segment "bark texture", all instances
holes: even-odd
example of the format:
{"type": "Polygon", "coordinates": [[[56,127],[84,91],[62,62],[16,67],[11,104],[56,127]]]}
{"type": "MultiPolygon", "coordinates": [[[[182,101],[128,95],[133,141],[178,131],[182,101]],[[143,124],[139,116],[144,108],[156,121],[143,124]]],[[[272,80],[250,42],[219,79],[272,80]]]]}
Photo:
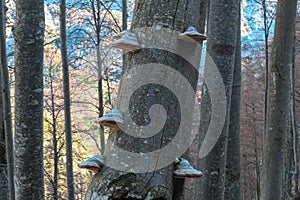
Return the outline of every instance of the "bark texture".
{"type": "MultiPolygon", "coordinates": [[[[204,170],[204,176],[196,185],[196,198],[208,200],[211,199],[224,199],[225,185],[225,179],[227,147],[231,99],[235,52],[236,36],[238,23],[238,10],[239,0],[233,0],[229,1],[215,0],[217,1],[210,1],[208,29],[207,52],[211,57],[216,65],[221,75],[225,87],[226,97],[226,115],[224,127],[218,141],[210,153],[203,159],[198,161],[198,166],[204,170]]],[[[201,146],[210,122],[211,112],[211,102],[209,92],[206,83],[204,83],[201,104],[201,117],[199,135],[199,148],[201,146]]]]}
{"type": "Polygon", "coordinates": [[[241,70],[241,20],[240,22],[241,17],[241,13],[240,0],[239,2],[238,23],[236,43],[234,69],[232,90],[231,99],[230,115],[230,119],[228,137],[227,151],[226,168],[226,176],[225,195],[225,199],[232,200],[232,199],[237,200],[242,200],[241,185],[241,176],[240,153],[241,155],[240,148],[240,118],[241,96],[241,77],[242,79],[241,70]]]}
{"type": "MultiPolygon", "coordinates": [[[[167,112],[167,120],[162,130],[154,136],[145,139],[132,137],[121,131],[111,133],[110,140],[115,143],[118,147],[128,151],[145,153],[154,151],[168,144],[172,139],[176,133],[178,128],[178,121],[180,121],[180,106],[176,97],[168,88],[155,84],[147,84],[137,89],[132,95],[130,103],[130,113],[133,120],[136,124],[146,126],[149,122],[149,110],[152,105],[159,104],[163,106],[167,112]]],[[[153,172],[136,174],[117,171],[112,169],[104,168],[93,178],[86,195],[87,200],[94,199],[166,199],[171,200],[173,191],[173,164],[162,169],[153,172]]],[[[182,32],[191,25],[199,29],[201,22],[199,10],[200,6],[197,0],[172,0],[168,2],[162,0],[152,1],[138,0],[135,6],[135,13],[132,24],[132,28],[153,27],[157,25],[182,32]]],[[[183,75],[195,90],[198,78],[198,73],[196,69],[184,59],[173,53],[157,49],[142,49],[134,53],[126,54],[123,70],[125,73],[137,66],[150,63],[157,63],[164,64],[171,67],[183,75]]],[[[122,96],[119,96],[118,102],[118,106],[123,104],[122,96]]],[[[144,38],[150,41],[155,39],[153,34],[152,38],[144,38]]],[[[166,80],[169,75],[165,75],[166,80]]],[[[121,82],[121,89],[123,83],[121,82]]]]}
{"type": "Polygon", "coordinates": [[[16,19],[14,28],[15,46],[15,177],[16,199],[20,200],[37,199],[44,199],[43,147],[43,53],[44,31],[45,27],[44,18],[44,2],[41,0],[34,1],[28,0],[16,0],[16,19]]]}
{"type": "Polygon", "coordinates": [[[67,48],[66,25],[66,1],[64,0],[60,0],[60,30],[61,54],[63,73],[63,82],[64,100],[64,104],[65,126],[66,149],[66,156],[67,164],[66,162],[67,180],[68,200],[73,200],[75,199],[74,194],[74,186],[73,169],[72,146],[72,135],[71,120],[70,95],[69,80],[68,57],[67,48]]]}
{"type": "Polygon", "coordinates": [[[290,70],[292,65],[292,61],[294,34],[297,0],[291,0],[287,1],[283,0],[278,0],[275,28],[275,32],[271,58],[271,64],[269,72],[269,87],[267,111],[267,124],[266,135],[264,143],[263,160],[261,187],[261,199],[268,200],[282,199],[282,191],[284,171],[284,157],[286,136],[288,128],[288,124],[287,122],[289,114],[290,76],[290,70]]]}

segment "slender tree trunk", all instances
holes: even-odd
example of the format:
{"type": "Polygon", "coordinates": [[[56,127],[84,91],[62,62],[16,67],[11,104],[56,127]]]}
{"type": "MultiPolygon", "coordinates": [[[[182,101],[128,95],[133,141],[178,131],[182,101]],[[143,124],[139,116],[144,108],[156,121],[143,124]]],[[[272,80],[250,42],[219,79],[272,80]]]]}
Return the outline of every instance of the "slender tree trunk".
{"type": "Polygon", "coordinates": [[[1,94],[0,96],[2,101],[3,111],[3,125],[5,137],[2,138],[5,139],[6,157],[7,176],[8,182],[9,192],[9,196],[11,200],[15,200],[14,174],[14,170],[13,139],[12,122],[12,118],[10,98],[10,88],[9,77],[6,54],[6,10],[5,0],[0,0],[1,5],[0,6],[1,11],[0,14],[0,28],[1,60],[1,75],[0,73],[1,79],[1,94]]]}
{"type": "MultiPolygon", "coordinates": [[[[227,144],[229,124],[229,118],[231,101],[232,85],[234,64],[237,28],[238,24],[238,10],[239,0],[233,0],[231,1],[211,1],[210,4],[207,47],[207,54],[209,54],[220,71],[226,91],[226,115],[224,127],[218,141],[209,154],[200,162],[203,166],[200,165],[204,171],[204,175],[201,180],[201,184],[196,189],[200,190],[201,195],[201,199],[224,199],[225,185],[225,171],[227,148],[227,144]]],[[[204,85],[201,106],[200,138],[199,145],[202,145],[202,141],[209,125],[210,113],[211,109],[206,107],[210,106],[209,92],[205,83],[204,85]]]]}
{"type": "MultiPolygon", "coordinates": [[[[127,151],[145,153],[145,159],[148,152],[152,152],[168,144],[172,139],[176,133],[178,125],[180,105],[171,91],[162,85],[150,84],[146,84],[140,87],[132,94],[129,105],[124,105],[126,101],[124,97],[129,90],[122,89],[128,86],[122,81],[120,86],[120,90],[118,102],[118,107],[121,111],[126,110],[130,105],[130,116],[135,123],[139,125],[147,125],[149,117],[149,108],[155,104],[159,104],[163,106],[167,112],[167,120],[163,129],[153,136],[145,139],[133,137],[122,131],[116,132],[112,132],[107,146],[106,151],[110,151],[110,142],[127,151]]],[[[104,168],[93,178],[86,196],[86,200],[93,199],[123,199],[127,198],[138,199],[155,199],[168,200],[172,199],[173,185],[173,166],[170,162],[171,165],[161,169],[146,173],[131,173],[118,171],[111,169],[104,168]]],[[[136,2],[132,28],[157,27],[158,29],[167,28],[176,30],[182,32],[190,25],[195,26],[199,31],[199,6],[198,1],[174,0],[167,2],[162,0],[152,1],[145,1],[141,0],[136,2]]],[[[155,48],[151,49],[147,48],[126,55],[125,64],[123,70],[125,75],[128,71],[137,69],[137,67],[143,64],[156,63],[164,64],[184,75],[194,89],[196,89],[198,74],[197,70],[187,63],[184,59],[173,53],[155,48]]],[[[143,43],[151,41],[157,41],[161,35],[150,34],[146,31],[138,34],[139,42],[143,43]]],[[[161,77],[163,75],[164,79],[168,79],[169,74],[156,74],[161,77]]],[[[177,40],[178,34],[169,39],[177,40]]],[[[140,76],[148,77],[147,72],[140,76]]],[[[151,64],[149,74],[153,70],[151,64]]],[[[116,160],[124,159],[117,156],[116,160]]],[[[106,158],[110,154],[105,154],[106,158]]],[[[132,81],[138,81],[133,78],[132,81]]],[[[139,159],[138,162],[144,162],[139,159]]],[[[139,169],[143,171],[147,169],[139,169]]],[[[175,80],[174,84],[177,84],[175,80]]],[[[186,97],[187,99],[192,97],[186,97]]]]}
{"type": "MultiPolygon", "coordinates": [[[[96,43],[98,43],[96,47],[97,51],[97,59],[98,77],[98,90],[99,108],[99,118],[103,116],[104,112],[103,101],[103,94],[102,79],[103,81],[102,74],[102,65],[101,54],[100,37],[100,33],[101,32],[97,33],[99,36],[99,41],[96,43]]],[[[101,150],[102,154],[104,153],[105,149],[105,139],[104,130],[103,126],[99,125],[99,130],[101,146],[101,150]]],[[[107,81],[109,81],[108,79],[107,81]]]]}
{"type": "MultiPolygon", "coordinates": [[[[258,138],[258,133],[255,129],[254,137],[254,141],[255,145],[254,148],[255,164],[255,170],[256,174],[255,172],[256,178],[256,196],[257,200],[260,200],[260,180],[261,176],[260,178],[261,173],[260,166],[260,161],[259,156],[258,145],[257,136],[258,138]]],[[[256,123],[257,122],[253,123],[256,124],[256,123]]],[[[254,119],[256,122],[255,118],[254,119]]],[[[254,110],[254,107],[253,108],[254,110]]]]}
{"type": "Polygon", "coordinates": [[[41,0],[34,1],[28,0],[16,0],[16,22],[14,27],[15,47],[15,135],[15,175],[16,199],[20,200],[37,199],[44,199],[43,145],[43,49],[45,22],[44,21],[44,2],[41,0]]]}
{"type": "Polygon", "coordinates": [[[55,101],[54,96],[53,83],[52,74],[50,75],[51,79],[50,85],[51,99],[51,108],[52,122],[52,126],[53,144],[53,162],[54,160],[53,167],[54,167],[53,172],[53,200],[58,200],[58,182],[59,170],[58,166],[59,162],[59,157],[57,135],[57,127],[56,129],[57,121],[55,109],[55,101]]]}
{"type": "Polygon", "coordinates": [[[267,20],[267,15],[266,0],[262,0],[263,14],[264,27],[265,51],[265,87],[264,110],[264,137],[266,134],[266,130],[267,112],[267,106],[268,100],[267,102],[268,94],[268,86],[269,62],[269,42],[268,44],[269,30],[267,20]]]}
{"type": "Polygon", "coordinates": [[[122,0],[122,30],[126,30],[127,28],[127,16],[128,18],[127,13],[127,0],[122,0]]]}
{"type": "MultiPolygon", "coordinates": [[[[289,126],[286,142],[285,160],[284,167],[285,171],[284,176],[283,191],[283,195],[284,199],[290,199],[292,195],[292,186],[293,168],[293,139],[292,124],[291,120],[292,120],[291,116],[292,114],[290,113],[288,123],[289,121],[289,126]]],[[[291,110],[289,111],[292,112],[291,110]]]]}
{"type": "MultiPolygon", "coordinates": [[[[5,135],[4,119],[4,115],[3,110],[4,110],[2,96],[2,92],[0,94],[0,200],[5,200],[9,198],[9,194],[7,170],[6,154],[5,135]]],[[[2,90],[2,79],[0,75],[0,86],[1,92],[2,90]]]]}
{"type": "Polygon", "coordinates": [[[290,71],[292,64],[292,60],[294,35],[296,11],[297,0],[278,0],[274,39],[271,60],[271,67],[269,73],[269,87],[267,111],[267,130],[264,144],[263,159],[261,199],[271,200],[282,199],[282,188],[283,182],[282,178],[284,174],[284,152],[286,136],[288,125],[287,121],[289,112],[290,78],[290,71]]]}
{"type": "Polygon", "coordinates": [[[64,99],[64,105],[65,123],[65,127],[66,147],[67,173],[67,180],[68,198],[69,200],[73,200],[75,199],[74,194],[74,188],[73,169],[72,146],[72,138],[71,119],[70,98],[69,77],[68,60],[67,49],[66,26],[66,1],[64,0],[60,0],[60,30],[61,50],[61,54],[63,73],[63,77],[64,99]]]}
{"type": "MultiPolygon", "coordinates": [[[[295,51],[295,47],[294,45],[293,52],[293,62],[291,72],[291,92],[292,96],[291,103],[291,122],[292,144],[293,153],[294,173],[294,192],[295,196],[299,196],[298,186],[299,170],[299,145],[298,141],[299,135],[298,130],[296,110],[296,106],[295,101],[296,103],[295,94],[295,83],[296,85],[295,75],[296,71],[295,70],[295,58],[296,56],[295,51]]],[[[294,40],[294,44],[295,42],[297,40],[294,40]]]]}
{"type": "Polygon", "coordinates": [[[241,15],[240,0],[239,2],[238,23],[237,32],[234,67],[233,80],[231,100],[230,114],[227,150],[226,171],[225,199],[230,200],[234,199],[235,200],[242,200],[241,185],[241,176],[240,153],[241,155],[240,148],[240,118],[241,96],[241,24],[241,15]]]}
{"type": "MultiPolygon", "coordinates": [[[[0,200],[5,200],[9,198],[9,194],[7,174],[6,151],[5,138],[4,120],[3,113],[3,106],[2,95],[0,95],[0,200]]],[[[0,88],[1,86],[2,85],[0,81],[0,88]]]]}
{"type": "Polygon", "coordinates": [[[6,90],[2,87],[2,69],[3,67],[7,67],[6,60],[6,42],[5,37],[6,39],[5,28],[5,1],[1,0],[0,3],[0,28],[1,26],[0,31],[1,31],[0,35],[0,39],[1,49],[0,48],[1,53],[0,54],[1,58],[0,67],[1,65],[0,72],[0,105],[0,198],[1,200],[5,200],[9,198],[8,178],[7,174],[6,147],[5,133],[5,129],[4,122],[5,124],[4,115],[4,106],[3,102],[4,98],[4,93],[2,92],[6,90]]]}
{"type": "MultiPolygon", "coordinates": [[[[103,85],[102,81],[103,81],[102,71],[102,67],[101,48],[101,28],[102,24],[101,17],[100,12],[101,14],[101,7],[100,0],[95,0],[97,1],[91,0],[92,11],[93,13],[94,22],[96,37],[96,49],[97,59],[96,63],[98,71],[98,109],[99,113],[98,118],[102,117],[104,113],[103,100],[103,85]]],[[[99,133],[100,137],[101,149],[102,154],[104,153],[105,149],[105,139],[104,130],[103,126],[99,125],[99,133]]]]}

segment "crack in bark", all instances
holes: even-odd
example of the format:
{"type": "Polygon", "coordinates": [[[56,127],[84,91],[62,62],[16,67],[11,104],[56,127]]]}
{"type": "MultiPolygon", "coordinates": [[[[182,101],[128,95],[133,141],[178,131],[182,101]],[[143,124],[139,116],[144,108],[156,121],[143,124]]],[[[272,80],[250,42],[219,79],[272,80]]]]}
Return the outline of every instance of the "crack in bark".
{"type": "Polygon", "coordinates": [[[176,19],[175,21],[177,13],[179,5],[180,0],[178,0],[176,5],[175,10],[173,17],[173,24],[172,25],[174,30],[175,26],[175,23],[176,19]]]}

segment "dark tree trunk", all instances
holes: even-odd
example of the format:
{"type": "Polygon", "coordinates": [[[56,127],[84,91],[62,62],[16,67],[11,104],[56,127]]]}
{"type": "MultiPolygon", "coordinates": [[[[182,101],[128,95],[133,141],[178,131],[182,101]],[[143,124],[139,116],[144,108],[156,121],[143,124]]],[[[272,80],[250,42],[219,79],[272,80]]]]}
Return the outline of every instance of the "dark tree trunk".
{"type": "Polygon", "coordinates": [[[122,0],[122,30],[126,30],[127,28],[127,16],[128,18],[127,13],[127,0],[122,0]]]}
{"type": "Polygon", "coordinates": [[[64,101],[64,105],[65,123],[65,127],[66,149],[66,157],[67,163],[66,162],[67,179],[68,200],[73,200],[75,199],[74,194],[74,188],[73,169],[72,146],[72,135],[71,120],[70,97],[69,79],[68,58],[67,50],[66,25],[66,1],[64,0],[60,0],[60,30],[61,50],[61,54],[63,73],[63,81],[64,101]]]}
{"type": "Polygon", "coordinates": [[[53,200],[58,200],[58,186],[59,168],[59,154],[57,132],[57,114],[55,110],[55,104],[53,84],[53,76],[52,72],[49,73],[51,73],[50,77],[51,77],[50,83],[51,101],[51,106],[52,124],[52,132],[53,140],[52,138],[53,144],[53,184],[53,200]]]}
{"type": "MultiPolygon", "coordinates": [[[[121,131],[111,133],[106,150],[105,159],[109,161],[108,155],[114,156],[110,153],[112,144],[116,145],[120,148],[132,152],[141,152],[147,158],[146,153],[156,150],[168,144],[177,132],[180,106],[173,93],[167,88],[158,84],[146,84],[138,88],[132,95],[130,99],[130,104],[125,105],[127,100],[124,97],[130,93],[123,79],[120,86],[118,104],[117,108],[122,111],[126,110],[130,106],[129,114],[138,125],[147,125],[149,121],[149,108],[155,104],[161,104],[167,111],[167,120],[165,126],[155,136],[144,139],[140,138],[137,139],[121,131]]],[[[110,168],[103,168],[93,179],[87,192],[86,199],[123,199],[127,198],[138,199],[172,199],[173,187],[173,166],[171,162],[170,165],[161,169],[146,173],[133,173],[117,171],[110,168]]],[[[168,2],[160,0],[156,1],[142,1],[136,1],[135,10],[132,26],[133,29],[149,27],[157,27],[158,30],[166,28],[183,32],[189,26],[195,26],[199,31],[200,21],[200,6],[196,0],[189,1],[183,0],[172,0],[168,2]]],[[[125,65],[123,69],[125,74],[143,64],[156,63],[164,64],[177,71],[186,78],[195,91],[198,78],[198,73],[196,69],[179,56],[173,53],[155,48],[147,48],[125,55],[125,65]]],[[[144,32],[138,32],[139,41],[143,44],[162,39],[164,37],[171,39],[179,44],[177,39],[178,35],[172,35],[172,39],[164,35],[159,35],[151,34],[149,30],[144,32]]],[[[170,74],[156,74],[165,79],[170,79],[170,74]]],[[[140,74],[140,78],[148,75],[146,70],[145,74],[140,74]]],[[[150,64],[148,73],[154,70],[150,64]]],[[[115,160],[120,160],[124,158],[120,156],[115,158],[115,160]]],[[[161,40],[162,45],[168,41],[161,40]]],[[[143,81],[132,78],[132,81],[143,81]]],[[[148,169],[138,169],[143,171],[148,169]]],[[[141,159],[137,162],[143,162],[141,159]]],[[[175,80],[174,84],[178,84],[175,80]]],[[[187,96],[187,99],[191,98],[187,96]]]]}
{"type": "MultiPolygon", "coordinates": [[[[2,111],[3,111],[1,128],[4,132],[1,133],[3,137],[1,137],[5,143],[2,144],[5,149],[6,150],[2,153],[6,153],[6,165],[7,169],[6,173],[7,177],[1,180],[7,179],[8,183],[9,192],[9,196],[11,200],[15,200],[14,177],[14,170],[13,139],[12,122],[12,118],[10,98],[10,88],[8,68],[7,64],[6,43],[6,10],[5,0],[1,0],[0,10],[1,8],[0,17],[0,30],[1,58],[1,66],[0,70],[1,82],[1,95],[0,95],[2,102],[2,111]]],[[[7,187],[3,187],[4,190],[7,187]]]]}
{"type": "Polygon", "coordinates": [[[8,93],[3,93],[4,89],[2,86],[2,72],[4,67],[7,68],[6,55],[6,46],[5,15],[5,1],[1,0],[0,3],[0,28],[0,42],[1,46],[0,48],[1,54],[0,52],[1,59],[0,66],[0,198],[1,200],[5,200],[9,198],[8,177],[7,171],[6,150],[5,129],[4,110],[4,105],[3,101],[5,97],[3,96],[8,93]]]}
{"type": "Polygon", "coordinates": [[[44,194],[43,147],[43,49],[45,22],[44,21],[44,2],[41,0],[36,1],[26,0],[16,0],[16,20],[14,28],[15,46],[15,135],[15,175],[16,199],[20,200],[37,199],[44,199],[44,194]]]}
{"type": "Polygon", "coordinates": [[[225,199],[230,200],[242,200],[241,185],[241,177],[240,154],[240,118],[241,96],[241,36],[241,21],[240,2],[239,4],[238,21],[237,36],[236,40],[235,59],[234,69],[232,90],[231,101],[230,114],[227,150],[226,169],[225,199]]]}
{"type": "Polygon", "coordinates": [[[296,11],[297,0],[279,0],[277,7],[274,39],[271,58],[271,64],[269,72],[269,87],[267,111],[267,121],[266,134],[264,143],[263,160],[261,194],[261,199],[267,199],[278,200],[282,198],[282,190],[283,182],[282,178],[284,175],[284,158],[286,134],[288,129],[288,124],[287,122],[289,114],[290,71],[292,64],[293,47],[296,11]]]}
{"type": "MultiPolygon", "coordinates": [[[[5,135],[4,121],[3,104],[2,97],[2,93],[1,91],[0,98],[0,200],[5,200],[9,198],[8,194],[9,194],[8,184],[7,171],[6,154],[5,135]]],[[[2,86],[1,81],[2,79],[0,75],[0,77],[0,89],[2,86]]]]}
{"type": "Polygon", "coordinates": [[[265,49],[265,87],[264,110],[264,137],[266,134],[266,130],[267,112],[267,106],[268,100],[267,102],[268,94],[268,77],[269,71],[268,73],[269,67],[269,45],[268,41],[269,35],[269,28],[267,20],[267,13],[266,0],[262,0],[263,17],[264,25],[264,31],[265,49]]]}
{"type": "MultiPolygon", "coordinates": [[[[204,170],[204,175],[196,189],[201,193],[201,199],[224,199],[225,183],[225,170],[227,149],[227,145],[230,111],[232,87],[234,65],[235,51],[238,21],[238,10],[239,0],[233,0],[231,1],[211,1],[210,3],[207,46],[207,54],[210,55],[217,67],[221,75],[225,87],[226,99],[226,112],[225,123],[221,134],[216,144],[206,157],[199,161],[200,167],[204,170]]],[[[199,148],[203,144],[202,141],[208,129],[209,123],[217,123],[210,121],[211,113],[211,108],[210,93],[213,91],[207,91],[209,88],[204,83],[201,104],[201,110],[200,135],[199,148]]]]}

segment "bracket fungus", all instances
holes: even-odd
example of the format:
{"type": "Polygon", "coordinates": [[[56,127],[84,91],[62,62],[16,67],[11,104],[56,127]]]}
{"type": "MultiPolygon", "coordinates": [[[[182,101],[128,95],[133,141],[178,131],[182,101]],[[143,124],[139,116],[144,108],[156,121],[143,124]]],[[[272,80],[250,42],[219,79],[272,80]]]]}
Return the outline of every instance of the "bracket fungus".
{"type": "Polygon", "coordinates": [[[95,156],[91,157],[84,161],[78,164],[78,167],[81,168],[87,169],[97,172],[105,165],[104,163],[104,159],[102,155],[100,154],[96,155],[93,155],[95,156]]]}
{"type": "Polygon", "coordinates": [[[124,124],[124,120],[122,114],[119,110],[115,109],[112,109],[111,111],[101,117],[97,120],[99,124],[105,126],[118,130],[120,126],[124,124]]]}
{"type": "Polygon", "coordinates": [[[202,172],[196,169],[191,165],[189,161],[183,158],[177,158],[174,163],[174,169],[173,176],[177,178],[198,178],[202,176],[203,174],[202,172]]]}
{"type": "Polygon", "coordinates": [[[121,32],[113,37],[113,38],[117,40],[113,41],[111,45],[114,47],[122,49],[126,51],[133,52],[139,49],[140,49],[140,45],[138,42],[136,34],[129,31],[129,30],[125,30],[121,32]]]}
{"type": "Polygon", "coordinates": [[[207,35],[206,37],[205,35],[198,32],[195,27],[191,26],[190,25],[184,33],[180,33],[178,37],[180,39],[187,41],[191,41],[191,39],[195,40],[195,41],[199,42],[203,41],[207,39],[207,35]]]}

